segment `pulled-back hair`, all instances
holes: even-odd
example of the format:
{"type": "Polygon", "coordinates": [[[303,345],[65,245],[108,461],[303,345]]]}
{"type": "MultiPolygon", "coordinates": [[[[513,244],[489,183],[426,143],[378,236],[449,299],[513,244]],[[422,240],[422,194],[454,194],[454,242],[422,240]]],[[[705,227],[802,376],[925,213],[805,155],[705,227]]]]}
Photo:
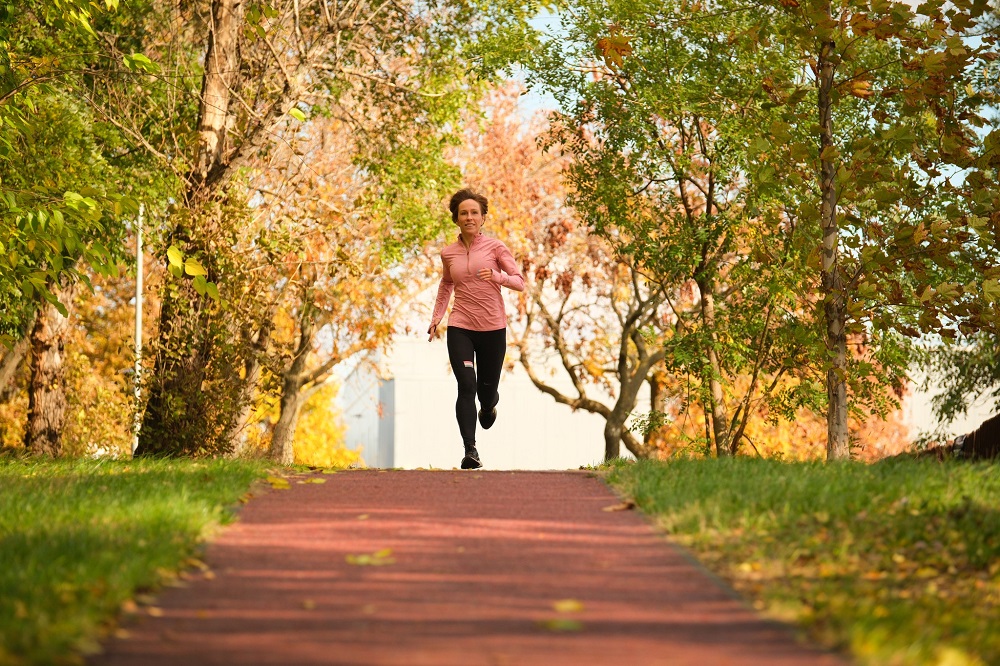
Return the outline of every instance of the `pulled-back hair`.
{"type": "Polygon", "coordinates": [[[458,209],[460,204],[464,201],[470,199],[476,201],[479,205],[483,216],[485,217],[488,211],[488,201],[486,197],[468,188],[463,188],[454,194],[451,198],[449,204],[449,209],[452,216],[453,222],[457,221],[458,209]]]}

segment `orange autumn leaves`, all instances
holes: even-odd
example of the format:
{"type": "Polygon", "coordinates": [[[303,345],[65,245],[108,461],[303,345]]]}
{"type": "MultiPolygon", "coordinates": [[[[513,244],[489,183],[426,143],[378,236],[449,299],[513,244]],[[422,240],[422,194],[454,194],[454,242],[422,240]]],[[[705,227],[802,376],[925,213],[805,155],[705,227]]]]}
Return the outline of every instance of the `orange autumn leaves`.
{"type": "Polygon", "coordinates": [[[607,66],[612,69],[619,69],[623,66],[625,57],[632,55],[633,51],[632,47],[630,43],[631,37],[623,34],[620,27],[612,24],[609,28],[609,35],[598,39],[595,45],[596,54],[602,58],[607,66]]]}

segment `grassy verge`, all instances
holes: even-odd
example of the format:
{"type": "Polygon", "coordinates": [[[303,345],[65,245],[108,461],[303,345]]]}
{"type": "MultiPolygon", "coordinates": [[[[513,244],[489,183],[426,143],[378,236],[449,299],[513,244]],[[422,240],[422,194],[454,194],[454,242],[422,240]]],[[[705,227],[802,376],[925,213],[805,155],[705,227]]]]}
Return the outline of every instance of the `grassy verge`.
{"type": "Polygon", "coordinates": [[[936,664],[961,665],[1000,664],[1000,465],[944,464],[927,461],[884,462],[877,464],[795,464],[749,459],[711,461],[642,462],[610,469],[608,479],[619,491],[631,497],[668,532],[766,614],[799,625],[814,642],[850,653],[859,663],[885,665],[936,664]]]}
{"type": "Polygon", "coordinates": [[[178,570],[190,565],[201,541],[213,528],[231,519],[233,506],[265,468],[261,462],[176,460],[110,461],[77,460],[57,461],[33,461],[0,457],[0,664],[79,664],[82,655],[93,650],[124,604],[128,604],[137,591],[151,590],[175,577],[178,570]]]}

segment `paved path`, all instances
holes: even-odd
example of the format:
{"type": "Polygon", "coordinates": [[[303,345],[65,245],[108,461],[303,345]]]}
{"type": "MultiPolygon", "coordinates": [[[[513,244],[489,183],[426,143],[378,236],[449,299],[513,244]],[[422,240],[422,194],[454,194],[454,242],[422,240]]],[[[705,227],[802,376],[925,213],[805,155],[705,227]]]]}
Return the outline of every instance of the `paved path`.
{"type": "Polygon", "coordinates": [[[145,616],[128,626],[130,637],[113,641],[93,665],[407,665],[653,665],[829,665],[845,663],[838,657],[796,644],[789,629],[761,619],[665,541],[637,511],[601,511],[618,501],[600,480],[587,473],[415,471],[357,471],[325,476],[326,484],[292,484],[291,490],[271,491],[245,505],[240,521],[224,531],[206,552],[211,572],[159,596],[157,617],[145,616]],[[393,562],[374,567],[363,557],[388,548],[393,562]]]}

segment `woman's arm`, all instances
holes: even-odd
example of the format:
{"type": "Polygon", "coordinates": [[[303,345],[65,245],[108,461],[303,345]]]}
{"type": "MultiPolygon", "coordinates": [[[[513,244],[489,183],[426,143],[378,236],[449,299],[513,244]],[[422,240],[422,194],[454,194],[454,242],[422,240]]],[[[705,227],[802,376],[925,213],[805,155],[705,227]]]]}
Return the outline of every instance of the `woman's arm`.
{"type": "Polygon", "coordinates": [[[523,291],[524,287],[524,279],[516,262],[512,254],[504,244],[498,250],[497,262],[500,268],[499,271],[491,271],[493,281],[516,291],[523,291]]]}
{"type": "Polygon", "coordinates": [[[432,322],[428,330],[429,336],[429,342],[438,337],[438,327],[446,311],[454,289],[454,284],[451,278],[449,269],[442,256],[443,271],[442,278],[439,284],[434,310],[432,316],[432,322]]]}

